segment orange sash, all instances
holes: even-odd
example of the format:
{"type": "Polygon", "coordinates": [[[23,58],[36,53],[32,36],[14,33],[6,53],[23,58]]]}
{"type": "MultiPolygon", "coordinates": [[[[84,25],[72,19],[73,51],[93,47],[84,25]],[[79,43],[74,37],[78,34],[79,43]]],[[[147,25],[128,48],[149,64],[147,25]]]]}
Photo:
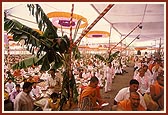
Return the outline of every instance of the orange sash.
{"type": "MultiPolygon", "coordinates": [[[[156,80],[155,84],[153,84],[154,88],[155,88],[155,92],[156,94],[160,94],[162,89],[163,91],[164,89],[163,85],[162,87],[156,80]]],[[[161,109],[163,109],[164,105],[164,96],[163,95],[157,100],[159,101],[157,101],[161,109]]]]}
{"type": "Polygon", "coordinates": [[[81,95],[80,98],[80,102],[82,102],[82,99],[87,96],[90,97],[90,98],[94,107],[95,106],[98,104],[96,104],[97,96],[96,88],[90,87],[89,86],[87,87],[83,90],[81,95]]]}

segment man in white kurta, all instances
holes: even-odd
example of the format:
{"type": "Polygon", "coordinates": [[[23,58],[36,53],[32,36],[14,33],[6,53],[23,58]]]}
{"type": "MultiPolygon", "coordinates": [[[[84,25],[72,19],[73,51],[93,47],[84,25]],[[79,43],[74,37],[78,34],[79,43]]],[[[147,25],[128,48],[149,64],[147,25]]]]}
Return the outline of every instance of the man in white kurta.
{"type": "Polygon", "coordinates": [[[105,71],[105,75],[104,73],[106,79],[105,88],[105,92],[111,91],[112,83],[112,79],[115,73],[114,69],[111,64],[110,62],[108,65],[108,66],[105,71]]]}
{"type": "Polygon", "coordinates": [[[149,93],[150,92],[150,88],[151,82],[148,77],[148,76],[145,75],[145,70],[142,68],[141,67],[138,71],[138,73],[135,77],[135,78],[139,83],[139,91],[143,96],[145,93],[149,93]]]}
{"type": "Polygon", "coordinates": [[[130,95],[130,92],[135,92],[135,91],[139,93],[140,97],[140,104],[146,109],[147,109],[143,96],[138,92],[139,82],[137,80],[133,79],[131,81],[130,79],[129,87],[125,87],[120,90],[119,91],[115,97],[114,100],[114,105],[117,105],[117,103],[123,100],[128,99],[129,99],[130,95]]]}
{"type": "Polygon", "coordinates": [[[57,92],[58,93],[61,89],[61,79],[57,76],[55,74],[55,70],[53,69],[50,70],[50,75],[52,75],[48,78],[47,82],[48,88],[48,92],[47,92],[49,95],[53,93],[53,92],[57,92]]]}

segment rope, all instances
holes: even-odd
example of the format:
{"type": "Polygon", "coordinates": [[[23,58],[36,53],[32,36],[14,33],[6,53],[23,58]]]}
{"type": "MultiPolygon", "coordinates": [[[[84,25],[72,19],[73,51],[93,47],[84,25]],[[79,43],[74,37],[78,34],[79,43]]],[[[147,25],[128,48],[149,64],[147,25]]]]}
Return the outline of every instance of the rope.
{"type": "Polygon", "coordinates": [[[145,6],[145,7],[142,19],[141,23],[143,23],[146,11],[147,7],[147,3],[145,6]]]}
{"type": "Polygon", "coordinates": [[[110,49],[110,54],[112,50],[125,39],[137,28],[142,24],[140,23],[134,28],[132,28],[134,29],[129,32],[131,33],[129,33],[119,42],[113,47],[110,49]]]}
{"type": "MultiPolygon", "coordinates": [[[[147,7],[147,3],[145,6],[145,7],[142,18],[141,23],[143,23],[146,11],[147,7]]],[[[142,31],[140,29],[140,34],[138,35],[140,35],[142,31]]]]}

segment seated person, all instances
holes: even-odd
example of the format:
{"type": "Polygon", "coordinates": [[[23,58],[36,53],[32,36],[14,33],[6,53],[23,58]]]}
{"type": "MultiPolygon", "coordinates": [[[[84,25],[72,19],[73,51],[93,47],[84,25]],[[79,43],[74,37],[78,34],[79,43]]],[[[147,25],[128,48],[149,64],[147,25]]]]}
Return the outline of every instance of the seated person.
{"type": "Polygon", "coordinates": [[[54,92],[53,92],[50,97],[47,101],[46,106],[45,104],[44,110],[48,108],[51,108],[52,111],[58,111],[60,106],[60,99],[58,98],[58,94],[54,92]]]}
{"type": "Polygon", "coordinates": [[[117,104],[118,108],[119,108],[124,111],[145,111],[145,109],[140,103],[140,95],[136,92],[131,92],[130,95],[129,99],[124,99],[126,100],[121,101],[117,104]]]}
{"type": "Polygon", "coordinates": [[[103,107],[100,105],[104,102],[103,101],[101,98],[100,99],[97,93],[97,89],[98,81],[99,81],[97,77],[92,77],[90,80],[90,82],[88,86],[83,90],[80,96],[79,104],[80,110],[85,111],[95,110],[99,110],[103,107]]]}
{"type": "Polygon", "coordinates": [[[4,91],[4,111],[13,111],[13,105],[9,98],[9,91],[8,93],[5,89],[4,91]]]}
{"type": "Polygon", "coordinates": [[[32,95],[33,99],[34,100],[38,100],[42,98],[43,96],[43,94],[40,87],[41,86],[37,86],[37,82],[33,82],[32,89],[30,93],[32,95]]]}
{"type": "Polygon", "coordinates": [[[6,82],[5,87],[8,87],[9,91],[9,95],[15,87],[16,86],[12,79],[13,78],[9,78],[7,84],[6,82]]]}
{"type": "Polygon", "coordinates": [[[21,92],[20,85],[21,84],[16,84],[15,90],[14,88],[10,95],[10,99],[12,103],[14,103],[15,97],[21,92]]]}
{"type": "Polygon", "coordinates": [[[158,77],[157,75],[157,79],[154,84],[150,86],[150,94],[152,98],[156,103],[157,101],[157,103],[159,106],[159,110],[163,110],[164,108],[164,76],[163,75],[159,75],[158,77]]]}
{"type": "Polygon", "coordinates": [[[119,91],[115,97],[114,100],[114,105],[117,105],[117,103],[123,100],[128,99],[129,99],[130,95],[130,92],[135,92],[139,93],[140,97],[140,104],[146,109],[147,109],[146,104],[144,100],[144,97],[138,92],[139,82],[135,79],[131,79],[129,83],[129,87],[125,87],[120,90],[119,91]]]}
{"type": "Polygon", "coordinates": [[[34,82],[35,82],[32,75],[28,74],[29,78],[28,76],[27,82],[33,83],[34,82]]]}
{"type": "Polygon", "coordinates": [[[61,83],[61,79],[57,76],[56,71],[55,69],[50,69],[49,73],[50,75],[50,76],[47,80],[47,89],[48,89],[47,93],[50,95],[54,92],[59,93],[60,92],[62,87],[61,83]]]}
{"type": "Polygon", "coordinates": [[[27,79],[25,77],[22,82],[20,84],[21,91],[23,88],[23,86],[26,81],[27,83],[27,79]]]}

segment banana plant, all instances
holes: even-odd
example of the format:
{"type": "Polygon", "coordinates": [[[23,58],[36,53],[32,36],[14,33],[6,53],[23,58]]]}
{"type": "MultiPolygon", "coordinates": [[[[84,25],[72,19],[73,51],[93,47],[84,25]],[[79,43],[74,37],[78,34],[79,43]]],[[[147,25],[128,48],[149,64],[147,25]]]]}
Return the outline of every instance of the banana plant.
{"type": "Polygon", "coordinates": [[[106,63],[111,63],[114,59],[115,58],[117,57],[120,52],[121,51],[116,51],[115,53],[111,54],[110,53],[108,57],[97,54],[95,54],[95,58],[96,58],[106,63]]]}
{"type": "MultiPolygon", "coordinates": [[[[38,4],[27,4],[27,6],[32,16],[34,16],[36,19],[40,33],[34,29],[27,26],[21,23],[16,20],[7,18],[5,14],[4,21],[4,30],[9,33],[13,35],[13,40],[18,42],[22,40],[24,40],[24,45],[28,51],[32,53],[34,55],[31,57],[23,60],[12,66],[13,69],[17,69],[26,68],[32,65],[42,65],[41,70],[47,71],[48,70],[52,68],[57,69],[61,67],[63,67],[65,71],[63,73],[62,97],[61,101],[62,105],[64,104],[65,100],[70,100],[70,96],[72,98],[74,102],[77,102],[77,98],[78,94],[76,85],[74,77],[72,74],[72,70],[69,67],[68,61],[72,59],[71,58],[69,52],[70,44],[70,40],[67,35],[58,36],[57,31],[57,27],[55,27],[44,12],[40,5],[38,4]],[[37,50],[37,52],[34,51],[37,50]],[[72,96],[69,95],[71,94],[72,96]]],[[[77,45],[72,48],[72,54],[74,59],[80,58],[80,53],[77,45]]],[[[77,24],[78,25],[75,32],[77,32],[73,35],[76,36],[81,20],[79,20],[77,24]]],[[[62,110],[61,107],[60,110],[62,110]]]]}

